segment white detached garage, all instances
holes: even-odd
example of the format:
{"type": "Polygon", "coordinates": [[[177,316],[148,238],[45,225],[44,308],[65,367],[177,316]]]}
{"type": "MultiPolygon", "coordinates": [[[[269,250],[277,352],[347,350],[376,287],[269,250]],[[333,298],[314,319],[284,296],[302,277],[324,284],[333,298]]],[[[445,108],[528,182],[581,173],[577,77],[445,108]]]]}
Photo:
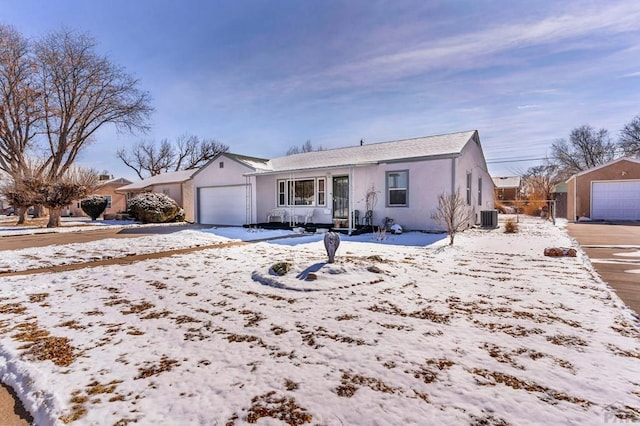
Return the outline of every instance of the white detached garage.
{"type": "Polygon", "coordinates": [[[238,226],[256,221],[255,200],[255,176],[245,176],[245,174],[255,172],[264,168],[268,160],[228,153],[223,153],[211,160],[197,172],[193,176],[193,183],[196,193],[195,202],[196,222],[202,224],[238,226]]]}

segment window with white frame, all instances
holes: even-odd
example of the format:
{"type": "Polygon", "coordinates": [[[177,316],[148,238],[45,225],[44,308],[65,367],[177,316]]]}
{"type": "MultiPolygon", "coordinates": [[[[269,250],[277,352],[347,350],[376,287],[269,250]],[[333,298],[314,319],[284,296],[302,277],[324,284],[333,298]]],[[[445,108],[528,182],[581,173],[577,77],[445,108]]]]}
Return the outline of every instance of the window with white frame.
{"type": "Polygon", "coordinates": [[[407,206],[408,204],[409,175],[407,170],[402,171],[392,171],[386,172],[387,206],[392,207],[396,206],[401,207],[407,206]]]}
{"type": "Polygon", "coordinates": [[[482,204],[482,177],[479,177],[478,180],[478,205],[481,206],[482,204]]]}
{"type": "Polygon", "coordinates": [[[105,195],[104,198],[106,198],[107,202],[107,204],[106,208],[108,209],[112,207],[112,197],[109,195],[105,195]]]}
{"type": "Polygon", "coordinates": [[[318,183],[317,198],[317,205],[320,206],[325,206],[326,202],[326,198],[325,179],[323,178],[318,178],[317,183],[318,183]]]}
{"type": "Polygon", "coordinates": [[[466,201],[467,205],[471,205],[471,197],[472,191],[471,193],[472,179],[472,175],[469,171],[466,176],[466,201]]]}
{"type": "Polygon", "coordinates": [[[303,179],[281,180],[277,180],[278,198],[278,206],[289,206],[293,205],[302,206],[324,206],[326,203],[326,187],[325,178],[301,178],[303,179]]]}

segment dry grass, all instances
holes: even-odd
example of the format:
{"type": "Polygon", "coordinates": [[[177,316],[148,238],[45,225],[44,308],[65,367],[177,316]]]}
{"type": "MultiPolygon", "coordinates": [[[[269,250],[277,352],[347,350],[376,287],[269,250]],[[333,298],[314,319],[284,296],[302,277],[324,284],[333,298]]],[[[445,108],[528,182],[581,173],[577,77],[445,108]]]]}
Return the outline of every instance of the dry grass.
{"type": "Polygon", "coordinates": [[[40,361],[50,360],[57,366],[65,367],[70,365],[79,356],[75,353],[75,349],[69,344],[70,340],[65,337],[59,337],[51,336],[48,331],[40,328],[36,322],[27,322],[19,324],[15,327],[19,332],[12,336],[16,341],[27,342],[18,349],[25,349],[24,356],[40,361]]]}
{"type": "Polygon", "coordinates": [[[180,364],[178,360],[170,359],[165,355],[163,355],[159,363],[155,364],[151,363],[151,364],[139,369],[139,374],[134,379],[134,380],[147,378],[153,376],[159,375],[163,372],[170,371],[176,366],[179,366],[180,364]]]}
{"type": "Polygon", "coordinates": [[[505,228],[504,232],[507,233],[516,233],[519,231],[519,227],[516,221],[512,218],[508,218],[505,222],[505,228]]]}
{"type": "Polygon", "coordinates": [[[541,399],[546,400],[550,397],[556,400],[566,401],[586,408],[590,407],[593,403],[584,399],[571,396],[540,385],[533,382],[522,380],[514,376],[499,372],[476,368],[470,372],[493,382],[479,382],[480,385],[489,385],[502,384],[517,390],[524,390],[528,392],[533,392],[542,394],[541,399]]]}
{"type": "Polygon", "coordinates": [[[394,394],[398,389],[390,386],[386,384],[381,380],[377,378],[362,376],[364,375],[352,375],[347,372],[343,372],[341,379],[341,384],[335,390],[337,395],[343,397],[352,397],[359,387],[365,386],[375,391],[386,393],[394,394]]]}
{"type": "Polygon", "coordinates": [[[293,397],[277,397],[275,390],[265,394],[252,398],[252,405],[250,408],[246,419],[248,423],[255,423],[262,418],[273,418],[279,420],[291,426],[300,425],[311,422],[313,417],[306,409],[298,405],[293,397]]]}

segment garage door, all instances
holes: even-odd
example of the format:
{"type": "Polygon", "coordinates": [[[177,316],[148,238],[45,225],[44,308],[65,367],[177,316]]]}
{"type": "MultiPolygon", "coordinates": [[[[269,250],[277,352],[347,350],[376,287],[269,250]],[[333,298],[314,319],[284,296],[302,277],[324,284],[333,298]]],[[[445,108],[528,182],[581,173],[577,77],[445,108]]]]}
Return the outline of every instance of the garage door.
{"type": "Polygon", "coordinates": [[[204,224],[227,225],[241,225],[245,224],[247,212],[246,209],[247,190],[247,185],[238,185],[234,186],[214,187],[198,188],[198,222],[204,224]]]}
{"type": "Polygon", "coordinates": [[[592,182],[592,219],[617,220],[640,220],[640,181],[634,180],[628,181],[602,182],[592,182]]]}

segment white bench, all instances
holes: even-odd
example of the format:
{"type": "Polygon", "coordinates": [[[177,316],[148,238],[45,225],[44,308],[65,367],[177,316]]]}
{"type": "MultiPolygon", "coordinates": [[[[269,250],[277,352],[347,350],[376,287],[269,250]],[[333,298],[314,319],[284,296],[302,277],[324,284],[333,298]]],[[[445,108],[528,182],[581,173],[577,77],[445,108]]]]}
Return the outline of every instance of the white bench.
{"type": "Polygon", "coordinates": [[[277,209],[273,209],[268,213],[267,214],[267,222],[271,222],[273,218],[274,219],[279,219],[280,222],[283,223],[286,221],[286,210],[281,208],[275,208],[277,209]]]}

